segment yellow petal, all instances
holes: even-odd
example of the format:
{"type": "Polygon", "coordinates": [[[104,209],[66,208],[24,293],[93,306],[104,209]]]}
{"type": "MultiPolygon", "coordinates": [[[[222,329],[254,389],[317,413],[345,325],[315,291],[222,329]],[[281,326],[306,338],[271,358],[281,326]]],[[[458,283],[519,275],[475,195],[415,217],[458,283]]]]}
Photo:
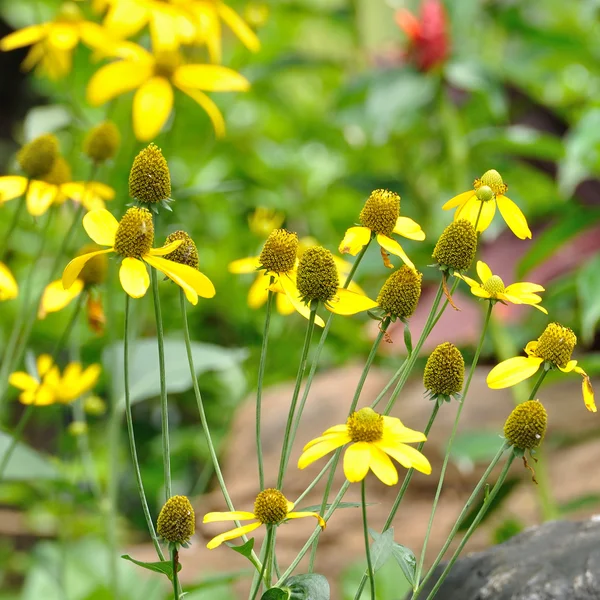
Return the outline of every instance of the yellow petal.
{"type": "Polygon", "coordinates": [[[221,138],[225,136],[226,129],[225,121],[221,112],[215,102],[202,91],[183,86],[178,86],[181,90],[200,105],[202,109],[206,112],[213,126],[217,138],[221,138]]]}
{"type": "MultiPolygon", "coordinates": [[[[37,406],[45,406],[50,405],[54,403],[56,399],[55,387],[43,384],[38,387],[31,395],[27,404],[34,404],[37,406]]],[[[26,393],[19,398],[22,400],[22,402],[26,393]]]]}
{"type": "Polygon", "coordinates": [[[179,44],[179,39],[177,33],[176,18],[171,14],[164,10],[154,8],[150,10],[150,31],[153,49],[157,49],[170,51],[178,49],[179,44]]]}
{"type": "Polygon", "coordinates": [[[239,259],[229,263],[228,268],[229,272],[237,274],[250,273],[255,272],[260,266],[259,261],[259,257],[249,257],[247,258],[239,259]]]}
{"type": "Polygon", "coordinates": [[[501,389],[512,386],[530,377],[537,372],[544,359],[532,356],[526,357],[516,357],[503,361],[491,370],[486,379],[488,386],[492,389],[501,389]]]}
{"type": "Polygon", "coordinates": [[[97,363],[89,365],[89,366],[81,372],[77,381],[69,382],[72,387],[78,391],[75,397],[78,397],[90,390],[95,386],[101,374],[101,366],[97,363]]]}
{"type": "Polygon", "coordinates": [[[256,519],[256,517],[253,513],[246,511],[229,511],[225,512],[211,512],[204,515],[203,519],[203,523],[207,523],[229,521],[239,521],[256,519]]]}
{"type": "Polygon", "coordinates": [[[374,474],[385,484],[389,486],[395,485],[398,481],[398,474],[394,465],[386,453],[381,450],[376,446],[371,446],[371,458],[370,467],[374,474]]]}
{"type": "Polygon", "coordinates": [[[56,185],[46,183],[39,181],[31,181],[27,194],[26,203],[28,212],[33,216],[39,216],[43,215],[57,198],[58,192],[59,191],[56,185]]]}
{"type": "Polygon", "coordinates": [[[0,301],[10,300],[18,296],[18,285],[10,270],[0,261],[0,301]]]}
{"type": "Polygon", "coordinates": [[[526,294],[545,291],[545,289],[542,285],[526,282],[518,282],[510,285],[506,287],[506,292],[519,295],[522,294],[526,294]]]}
{"type": "Polygon", "coordinates": [[[150,14],[147,5],[140,2],[122,1],[111,2],[111,7],[104,21],[104,26],[112,32],[116,37],[123,38],[127,38],[132,36],[138,32],[147,24],[150,14]]]}
{"type": "Polygon", "coordinates": [[[350,227],[347,231],[339,247],[339,252],[343,254],[348,253],[353,256],[357,255],[364,246],[369,242],[371,235],[371,230],[365,227],[350,227]]]}
{"type": "Polygon", "coordinates": [[[330,436],[316,444],[310,446],[304,450],[298,461],[298,468],[303,469],[332,451],[344,445],[350,441],[350,437],[346,434],[342,435],[333,436],[329,439],[330,436]]]}
{"type": "Polygon", "coordinates": [[[87,99],[90,104],[94,106],[98,106],[122,94],[138,88],[148,79],[152,76],[152,64],[144,61],[131,61],[121,60],[107,65],[101,68],[93,75],[88,84],[87,91],[87,99]]]}
{"type": "Polygon", "coordinates": [[[295,310],[294,306],[290,301],[288,297],[285,293],[277,293],[276,298],[276,307],[278,312],[282,315],[286,316],[292,314],[295,310]]]}
{"type": "Polygon", "coordinates": [[[187,265],[181,264],[160,257],[145,255],[144,260],[159,270],[185,290],[187,288],[204,298],[212,298],[216,292],[214,286],[208,277],[203,274],[199,271],[187,265]]]}
{"type": "Polygon", "coordinates": [[[113,246],[115,242],[116,234],[119,224],[115,217],[108,211],[104,209],[89,211],[83,218],[83,226],[86,232],[93,241],[98,244],[104,246],[113,246]]]}
{"type": "Polygon", "coordinates": [[[539,341],[536,340],[528,342],[525,348],[525,352],[530,356],[535,354],[538,344],[538,342],[539,341]]]}
{"type": "Polygon", "coordinates": [[[171,253],[175,250],[183,243],[182,240],[174,240],[174,241],[159,248],[154,248],[150,249],[149,254],[152,256],[164,256],[171,253]]]}
{"type": "Polygon", "coordinates": [[[120,269],[119,274],[120,281],[123,288],[126,293],[133,298],[139,298],[144,296],[150,284],[149,276],[144,262],[135,258],[128,257],[123,259],[120,269]]]}
{"type": "Polygon", "coordinates": [[[256,34],[236,12],[224,3],[219,1],[217,4],[217,9],[220,16],[238,38],[247,48],[253,52],[257,52],[260,48],[260,42],[256,34]]]}
{"type": "Polygon", "coordinates": [[[197,64],[192,64],[179,66],[173,76],[173,81],[178,87],[182,87],[207,91],[245,91],[249,89],[250,85],[247,79],[240,74],[233,70],[219,65],[197,64]]]}
{"type": "Polygon", "coordinates": [[[394,429],[384,430],[383,439],[390,442],[397,443],[415,443],[423,441],[427,439],[424,433],[419,431],[408,428],[403,426],[394,429]]]}
{"type": "Polygon", "coordinates": [[[48,44],[56,49],[63,51],[70,51],[79,43],[79,36],[77,27],[70,23],[55,22],[49,26],[49,33],[47,39],[48,44]]]}
{"type": "Polygon", "coordinates": [[[298,512],[288,512],[286,519],[295,519],[309,517],[313,517],[317,519],[320,527],[323,531],[326,526],[326,522],[318,513],[314,512],[307,512],[302,511],[298,512]]]}
{"type": "MultiPolygon", "coordinates": [[[[282,286],[289,300],[292,304],[297,312],[307,319],[310,319],[310,309],[308,305],[304,303],[301,299],[295,283],[289,275],[283,275],[279,278],[279,282],[282,286]]],[[[321,327],[324,327],[324,322],[321,317],[315,314],[315,324],[321,327]]]]}
{"type": "Polygon", "coordinates": [[[27,178],[20,176],[5,176],[0,178],[0,203],[2,203],[22,196],[27,188],[27,178]]]}
{"type": "Polygon", "coordinates": [[[443,210],[449,210],[453,208],[464,205],[469,199],[475,195],[475,190],[469,190],[458,195],[454,197],[445,203],[442,207],[443,210]]]}
{"type": "Polygon", "coordinates": [[[343,430],[338,432],[334,432],[328,431],[324,433],[320,436],[310,441],[304,446],[303,451],[305,451],[314,446],[325,442],[329,443],[335,438],[344,438],[344,443],[348,443],[350,439],[345,426],[343,426],[343,430]]]}
{"type": "Polygon", "coordinates": [[[34,378],[26,372],[18,371],[10,374],[9,379],[9,384],[19,389],[26,391],[31,390],[35,390],[39,386],[39,382],[34,378]]]}
{"type": "Polygon", "coordinates": [[[400,463],[405,469],[413,468],[425,474],[430,474],[432,469],[428,460],[421,452],[414,448],[405,444],[388,445],[380,441],[373,443],[377,448],[390,456],[400,463]]]}
{"type": "Polygon", "coordinates": [[[133,102],[133,124],[134,132],[138,140],[146,142],[152,140],[160,133],[170,114],[173,106],[173,90],[168,80],[163,77],[152,77],[137,90],[133,102]]]}
{"type": "MultiPolygon", "coordinates": [[[[268,290],[270,283],[270,276],[265,274],[259,274],[249,289],[248,298],[248,306],[253,309],[258,309],[267,301],[268,295],[268,290]]],[[[286,297],[285,294],[278,294],[279,297],[286,297]]]]}
{"type": "Polygon", "coordinates": [[[53,361],[52,357],[48,354],[42,354],[37,358],[36,365],[38,376],[41,377],[45,376],[49,370],[53,367],[53,361]]]}
{"type": "Polygon", "coordinates": [[[105,28],[95,23],[88,21],[84,21],[79,24],[79,30],[81,41],[91,48],[93,49],[110,50],[114,44],[114,40],[107,32],[105,28]]]}
{"type": "Polygon", "coordinates": [[[219,535],[210,540],[206,547],[209,549],[213,549],[219,546],[224,542],[235,538],[240,537],[256,529],[261,526],[261,522],[257,522],[246,525],[239,527],[219,535]]]}
{"type": "Polygon", "coordinates": [[[585,405],[587,409],[591,412],[597,412],[597,410],[594,397],[594,393],[592,385],[591,380],[587,374],[583,374],[582,389],[582,393],[585,405]]]}
{"type": "MultiPolygon", "coordinates": [[[[476,231],[481,232],[485,231],[491,223],[494,217],[496,210],[496,203],[492,201],[483,202],[483,206],[481,208],[481,213],[478,212],[474,214],[472,223],[475,224],[477,221],[477,226],[476,231]]],[[[478,209],[479,212],[479,206],[478,209]]]]}
{"type": "Polygon", "coordinates": [[[478,261],[476,267],[477,274],[481,281],[483,283],[487,282],[493,275],[492,271],[486,263],[482,261],[478,261]]]}
{"type": "Polygon", "coordinates": [[[351,315],[377,307],[377,303],[364,295],[353,292],[347,289],[339,288],[335,296],[330,302],[326,304],[326,308],[335,314],[346,315],[351,315]]]}
{"type": "Polygon", "coordinates": [[[85,284],[81,279],[77,279],[71,287],[66,291],[61,280],[56,280],[47,285],[42,296],[38,312],[38,316],[41,320],[49,313],[59,311],[66,307],[69,303],[81,293],[85,284]]]}
{"type": "Polygon", "coordinates": [[[77,257],[70,261],[63,271],[62,282],[64,288],[69,289],[74,284],[83,268],[88,261],[95,256],[106,253],[113,252],[113,247],[108,249],[92,252],[77,257]]]}
{"type": "Polygon", "coordinates": [[[368,472],[371,459],[371,451],[370,444],[366,442],[357,442],[350,445],[345,451],[343,463],[344,473],[349,482],[354,482],[362,481],[368,472]]]}
{"type": "Polygon", "coordinates": [[[40,41],[46,34],[46,27],[43,25],[33,25],[11,33],[0,40],[0,50],[4,51],[8,51],[30,45],[40,41]]]}
{"type": "Polygon", "coordinates": [[[527,223],[525,216],[516,204],[506,196],[497,196],[497,203],[501,214],[508,226],[519,239],[530,239],[532,235],[527,223]]]}
{"type": "Polygon", "coordinates": [[[397,256],[401,258],[405,264],[414,270],[416,268],[412,262],[408,257],[398,242],[382,234],[377,234],[377,241],[381,247],[388,252],[397,256]]]}
{"type": "Polygon", "coordinates": [[[398,217],[396,224],[393,230],[393,232],[409,239],[419,241],[423,241],[425,238],[425,234],[420,225],[410,218],[404,217],[398,217]]]}

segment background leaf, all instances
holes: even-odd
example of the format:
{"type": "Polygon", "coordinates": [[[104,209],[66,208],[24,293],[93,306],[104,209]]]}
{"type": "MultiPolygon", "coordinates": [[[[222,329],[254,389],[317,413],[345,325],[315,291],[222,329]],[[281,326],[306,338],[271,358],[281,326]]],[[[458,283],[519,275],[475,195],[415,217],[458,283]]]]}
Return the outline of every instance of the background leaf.
{"type": "Polygon", "coordinates": [[[330,587],[328,581],[323,575],[317,574],[301,574],[293,576],[286,580],[285,584],[289,589],[291,593],[290,600],[330,600],[330,587]]]}
{"type": "MultiPolygon", "coordinates": [[[[56,465],[57,461],[41,454],[31,448],[23,442],[18,442],[13,452],[2,479],[8,480],[19,481],[41,480],[44,479],[49,480],[61,478],[61,474],[56,465]]],[[[0,457],[3,457],[13,440],[12,436],[5,432],[0,431],[0,457]]]]}
{"type": "Polygon", "coordinates": [[[591,344],[594,339],[596,327],[600,319],[600,256],[597,256],[586,263],[578,272],[576,281],[577,285],[577,293],[580,303],[581,325],[581,332],[583,340],[586,344],[591,344]]]}
{"type": "Polygon", "coordinates": [[[380,569],[389,559],[392,555],[394,540],[394,535],[393,526],[380,534],[369,528],[369,532],[374,541],[374,542],[371,546],[371,558],[374,572],[380,569]]]}

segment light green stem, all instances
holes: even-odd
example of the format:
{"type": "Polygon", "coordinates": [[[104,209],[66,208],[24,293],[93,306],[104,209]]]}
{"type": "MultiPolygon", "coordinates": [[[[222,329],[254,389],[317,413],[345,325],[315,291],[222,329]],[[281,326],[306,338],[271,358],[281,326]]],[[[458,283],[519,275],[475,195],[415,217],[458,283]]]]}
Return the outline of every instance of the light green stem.
{"type": "MultiPolygon", "coordinates": [[[[367,563],[367,568],[370,586],[370,590],[371,600],[376,600],[375,575],[372,561],[369,538],[367,516],[366,492],[365,477],[362,481],[361,488],[361,502],[362,514],[363,530],[367,563]]],[[[359,600],[362,594],[362,590],[358,590],[355,596],[355,600],[359,600]]]]}
{"type": "Polygon", "coordinates": [[[179,561],[178,560],[178,552],[174,547],[171,551],[171,557],[173,574],[172,581],[174,600],[179,600],[180,596],[180,588],[178,572],[179,561]]]}
{"type": "Polygon", "coordinates": [[[263,580],[267,589],[269,589],[271,585],[271,577],[268,566],[270,562],[270,554],[273,546],[273,542],[275,534],[275,526],[271,524],[266,524],[267,531],[262,554],[262,565],[260,569],[259,575],[255,580],[249,599],[250,600],[255,600],[259,591],[263,580]]]}
{"type": "Polygon", "coordinates": [[[428,541],[431,533],[437,507],[444,483],[446,470],[449,463],[453,443],[457,432],[461,414],[465,404],[466,399],[470,386],[483,346],[493,307],[493,302],[489,301],[484,323],[478,345],[475,352],[468,376],[457,411],[450,437],[447,446],[435,496],[427,529],[425,536],[418,566],[416,571],[415,580],[419,581],[421,573],[423,568],[428,541]]]}
{"type": "Polygon", "coordinates": [[[534,399],[546,376],[548,372],[544,367],[544,364],[542,364],[542,370],[539,377],[532,390],[529,396],[528,400],[532,400],[534,399]]]}

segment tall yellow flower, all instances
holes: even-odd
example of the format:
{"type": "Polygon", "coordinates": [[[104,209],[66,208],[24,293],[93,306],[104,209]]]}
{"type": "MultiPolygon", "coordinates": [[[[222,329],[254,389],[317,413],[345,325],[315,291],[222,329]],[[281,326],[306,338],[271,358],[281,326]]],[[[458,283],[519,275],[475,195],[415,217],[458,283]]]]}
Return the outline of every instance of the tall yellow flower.
{"type": "Polygon", "coordinates": [[[577,338],[572,330],[557,323],[550,323],[538,339],[528,343],[525,349],[527,357],[514,357],[501,362],[491,370],[487,377],[487,384],[492,389],[501,389],[515,385],[532,376],[542,367],[546,370],[557,368],[563,372],[568,373],[573,371],[583,376],[582,393],[586,408],[591,412],[597,412],[594,397],[594,393],[590,378],[584,370],[578,366],[576,360],[571,360],[571,356],[577,342],[577,338]]]}
{"type": "Polygon", "coordinates": [[[4,263],[0,262],[0,301],[8,300],[16,298],[18,294],[18,285],[13,275],[8,267],[4,263]]]}
{"type": "Polygon", "coordinates": [[[225,125],[223,117],[217,106],[204,92],[246,91],[249,87],[248,81],[240,74],[223,66],[203,64],[184,64],[181,54],[177,51],[158,51],[152,54],[136,44],[124,43],[117,52],[123,58],[102,67],[91,77],[87,91],[87,97],[90,104],[98,106],[126,92],[136,90],[133,101],[133,126],[136,137],[142,141],[150,141],[158,135],[172,111],[174,96],[173,86],[186,94],[194,100],[206,111],[218,136],[223,136],[225,132],[225,125]]]}
{"type": "Polygon", "coordinates": [[[298,468],[303,469],[332,451],[350,443],[344,455],[343,466],[345,475],[349,482],[358,482],[363,480],[370,469],[386,485],[395,485],[398,480],[398,473],[390,458],[395,458],[405,469],[413,468],[427,474],[431,474],[431,466],[424,454],[406,444],[426,441],[426,436],[422,433],[405,427],[398,418],[381,415],[367,407],[351,414],[346,423],[329,428],[322,435],[306,444],[298,462],[298,468]]]}
{"type": "Polygon", "coordinates": [[[399,216],[400,206],[400,195],[387,190],[379,189],[372,192],[365,204],[360,214],[360,225],[348,229],[339,247],[339,253],[348,253],[354,256],[369,242],[372,236],[376,236],[377,241],[381,248],[381,254],[386,267],[394,268],[389,260],[388,253],[394,254],[402,259],[405,264],[414,269],[414,265],[398,242],[391,237],[394,233],[413,240],[421,241],[425,239],[425,234],[417,223],[409,218],[399,216]]]}
{"type": "Polygon", "coordinates": [[[12,33],[0,40],[0,50],[7,51],[27,46],[32,46],[21,67],[27,71],[37,67],[40,73],[54,80],[59,79],[67,75],[72,70],[72,55],[78,44],[82,42],[91,47],[105,51],[112,46],[113,42],[102,27],[95,23],[86,21],[75,3],[70,1],[63,3],[54,20],[43,24],[29,26],[12,33]]]}
{"type": "Polygon", "coordinates": [[[71,362],[65,369],[62,375],[50,356],[45,354],[39,356],[37,360],[37,372],[36,377],[22,371],[12,373],[9,378],[9,383],[22,391],[19,397],[20,402],[24,404],[47,405],[58,403],[67,404],[72,402],[94,387],[97,382],[101,372],[100,364],[93,364],[84,369],[79,362],[71,362]]]}
{"type": "Polygon", "coordinates": [[[515,283],[505,287],[504,283],[500,277],[493,274],[488,265],[482,261],[478,261],[476,269],[481,282],[480,283],[466,276],[456,273],[456,276],[462,279],[469,285],[472,294],[480,298],[506,303],[530,305],[544,313],[548,314],[547,310],[538,304],[542,301],[542,298],[534,292],[542,292],[546,289],[537,284],[526,282],[515,283]]]}
{"type": "Polygon", "coordinates": [[[505,195],[508,188],[497,170],[487,170],[481,178],[474,181],[473,189],[459,194],[444,204],[442,208],[446,210],[457,208],[453,219],[468,219],[474,226],[477,222],[477,231],[481,232],[488,228],[494,216],[497,206],[503,218],[508,226],[519,239],[531,238],[532,235],[524,215],[517,205],[505,195]]]}
{"type": "Polygon", "coordinates": [[[74,258],[65,268],[62,278],[63,287],[68,290],[76,281],[86,263],[94,257],[106,253],[114,252],[123,257],[119,274],[121,284],[125,292],[133,298],[139,298],[145,295],[150,283],[149,277],[145,263],[156,268],[182,288],[191,304],[197,304],[198,296],[209,298],[214,296],[215,290],[211,281],[199,271],[187,265],[167,260],[162,257],[173,252],[182,244],[182,240],[176,240],[160,248],[153,248],[154,238],[154,230],[151,212],[146,209],[134,207],[127,210],[119,223],[107,210],[94,210],[86,214],[83,219],[83,226],[92,240],[101,246],[109,246],[104,250],[90,252],[74,258]]]}
{"type": "Polygon", "coordinates": [[[239,527],[214,537],[206,546],[210,549],[214,549],[224,542],[244,535],[253,531],[264,524],[271,525],[279,525],[288,520],[309,517],[313,517],[317,519],[321,528],[325,529],[325,521],[317,512],[294,512],[294,504],[286,499],[282,492],[276,489],[270,488],[260,492],[255,500],[254,512],[242,511],[216,512],[207,513],[203,519],[203,523],[208,523],[226,521],[237,521],[254,520],[255,522],[239,527]]]}

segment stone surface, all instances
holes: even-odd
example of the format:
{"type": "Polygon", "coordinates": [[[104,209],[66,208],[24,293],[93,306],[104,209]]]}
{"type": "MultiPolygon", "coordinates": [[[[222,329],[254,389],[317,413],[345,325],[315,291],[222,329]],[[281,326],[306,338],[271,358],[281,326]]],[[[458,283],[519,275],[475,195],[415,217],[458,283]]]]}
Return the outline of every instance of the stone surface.
{"type": "MultiPolygon", "coordinates": [[[[579,522],[552,521],[529,529],[505,543],[459,559],[435,596],[437,600],[598,600],[600,596],[600,518],[579,522]]],[[[435,583],[436,577],[444,569],[440,566],[420,597],[425,599],[435,583]]]]}

